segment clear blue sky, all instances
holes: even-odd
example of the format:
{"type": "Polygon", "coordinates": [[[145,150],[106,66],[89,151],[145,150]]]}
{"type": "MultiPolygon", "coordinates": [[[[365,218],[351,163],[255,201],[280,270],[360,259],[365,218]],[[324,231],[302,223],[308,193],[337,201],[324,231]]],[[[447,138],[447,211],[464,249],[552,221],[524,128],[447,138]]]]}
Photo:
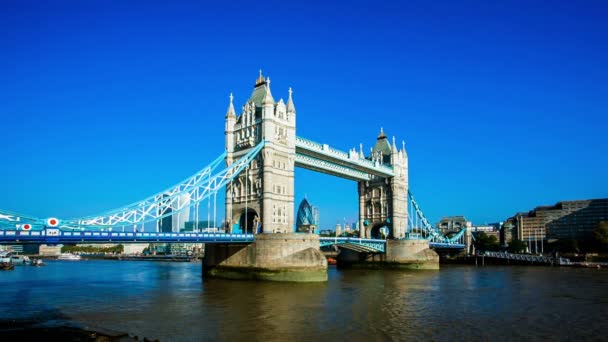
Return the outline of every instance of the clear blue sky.
{"type": "MultiPolygon", "coordinates": [[[[388,135],[407,142],[411,189],[432,223],[445,215],[464,215],[476,223],[499,221],[519,211],[562,200],[608,197],[608,4],[604,1],[349,1],[348,5],[309,1],[213,2],[199,1],[43,1],[7,0],[0,2],[0,208],[41,216],[71,217],[97,213],[144,198],[174,184],[202,168],[224,149],[224,117],[231,91],[238,109],[249,96],[260,68],[271,78],[274,99],[286,98],[291,85],[298,114],[297,135],[345,149],[363,144],[368,152],[382,125],[388,135]]],[[[356,183],[298,169],[296,173],[296,206],[305,193],[320,210],[323,229],[340,219],[357,217],[356,183]]]]}

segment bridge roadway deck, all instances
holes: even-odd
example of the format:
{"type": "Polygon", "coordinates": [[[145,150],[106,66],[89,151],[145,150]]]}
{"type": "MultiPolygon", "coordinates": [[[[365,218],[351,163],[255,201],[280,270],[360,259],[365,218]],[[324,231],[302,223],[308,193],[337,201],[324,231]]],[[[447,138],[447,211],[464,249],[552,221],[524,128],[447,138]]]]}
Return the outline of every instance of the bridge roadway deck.
{"type": "MultiPolygon", "coordinates": [[[[159,233],[135,232],[81,231],[62,231],[57,229],[48,231],[32,231],[0,230],[0,244],[14,244],[18,243],[41,244],[100,243],[250,243],[254,241],[254,234],[202,233],[159,233]]],[[[320,237],[320,243],[321,247],[325,246],[346,244],[362,246],[362,251],[373,252],[384,252],[386,241],[381,239],[368,239],[337,237],[320,237]]],[[[463,249],[465,245],[459,244],[431,243],[431,248],[440,248],[463,249]]]]}

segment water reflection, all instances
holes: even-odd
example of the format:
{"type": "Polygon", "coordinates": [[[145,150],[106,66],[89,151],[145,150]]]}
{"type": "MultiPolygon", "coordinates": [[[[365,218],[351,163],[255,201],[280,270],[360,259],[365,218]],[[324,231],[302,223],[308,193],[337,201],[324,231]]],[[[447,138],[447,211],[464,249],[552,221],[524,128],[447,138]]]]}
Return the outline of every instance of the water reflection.
{"type": "Polygon", "coordinates": [[[314,339],[393,340],[421,339],[425,340],[554,339],[592,339],[604,336],[608,314],[608,271],[596,270],[532,267],[445,267],[439,271],[421,271],[415,272],[351,270],[342,272],[330,267],[329,281],[325,283],[299,284],[201,279],[201,264],[191,263],[87,261],[83,262],[49,262],[45,268],[25,267],[0,274],[0,291],[1,318],[26,318],[40,320],[65,321],[129,332],[136,335],[173,341],[210,340],[310,340],[314,339]]]}

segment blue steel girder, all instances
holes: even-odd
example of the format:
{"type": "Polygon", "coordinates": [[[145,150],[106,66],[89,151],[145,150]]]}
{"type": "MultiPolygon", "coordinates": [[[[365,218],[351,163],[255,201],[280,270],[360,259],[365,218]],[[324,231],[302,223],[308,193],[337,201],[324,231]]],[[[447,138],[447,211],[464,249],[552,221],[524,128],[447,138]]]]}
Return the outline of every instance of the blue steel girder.
{"type": "MultiPolygon", "coordinates": [[[[22,231],[14,230],[0,230],[0,244],[32,243],[37,244],[90,243],[249,243],[254,241],[254,234],[203,233],[157,233],[133,232],[87,231],[68,231],[57,229],[50,229],[26,231],[22,231]]],[[[336,245],[360,252],[379,253],[385,253],[386,241],[379,239],[368,239],[337,237],[320,237],[320,247],[336,245]]],[[[439,248],[462,249],[466,247],[462,244],[430,242],[430,248],[439,248]]]]}
{"type": "Polygon", "coordinates": [[[430,241],[430,243],[435,245],[435,247],[452,245],[465,246],[461,241],[466,230],[466,226],[452,237],[447,237],[441,234],[439,230],[433,227],[428,221],[417,202],[415,200],[412,193],[408,190],[408,198],[415,212],[408,216],[410,227],[414,227],[414,216],[415,214],[422,225],[422,227],[415,227],[423,230],[427,235],[426,239],[430,241]]]}
{"type": "Polygon", "coordinates": [[[254,234],[248,234],[203,233],[162,233],[128,232],[88,231],[65,231],[57,229],[46,229],[34,231],[0,230],[0,244],[30,243],[37,244],[94,243],[249,243],[254,241],[254,234]]]}
{"type": "Polygon", "coordinates": [[[344,237],[320,237],[320,247],[323,247],[335,245],[351,245],[363,247],[365,250],[361,251],[372,252],[378,252],[385,253],[386,240],[376,239],[367,239],[344,237]]]}

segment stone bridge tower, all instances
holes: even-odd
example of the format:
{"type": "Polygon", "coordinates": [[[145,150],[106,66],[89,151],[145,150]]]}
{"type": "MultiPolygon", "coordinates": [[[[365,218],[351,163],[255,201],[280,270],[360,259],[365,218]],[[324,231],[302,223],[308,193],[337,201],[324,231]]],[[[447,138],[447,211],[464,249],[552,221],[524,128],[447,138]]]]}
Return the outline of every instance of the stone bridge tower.
{"type": "Polygon", "coordinates": [[[271,233],[281,233],[293,232],[294,220],[294,170],[296,127],[296,113],[290,88],[287,104],[281,99],[276,103],[270,91],[270,79],[263,77],[261,72],[256,81],[253,92],[242,108],[241,114],[237,116],[234,109],[232,93],[226,117],[225,135],[227,155],[225,164],[230,165],[263,140],[266,145],[245,171],[226,186],[226,218],[229,231],[236,232],[271,233]]]}
{"type": "Polygon", "coordinates": [[[391,146],[382,128],[369,158],[375,163],[392,166],[395,176],[391,178],[376,177],[369,181],[362,181],[358,182],[359,204],[359,224],[360,238],[382,238],[383,228],[388,229],[388,238],[400,238],[405,237],[408,219],[407,203],[408,185],[408,159],[404,143],[400,152],[396,146],[394,136],[391,146]]]}

